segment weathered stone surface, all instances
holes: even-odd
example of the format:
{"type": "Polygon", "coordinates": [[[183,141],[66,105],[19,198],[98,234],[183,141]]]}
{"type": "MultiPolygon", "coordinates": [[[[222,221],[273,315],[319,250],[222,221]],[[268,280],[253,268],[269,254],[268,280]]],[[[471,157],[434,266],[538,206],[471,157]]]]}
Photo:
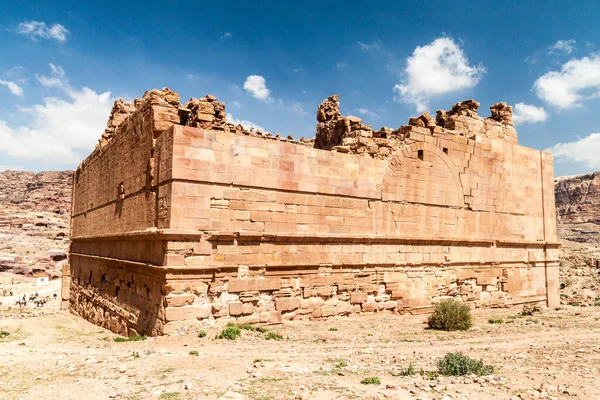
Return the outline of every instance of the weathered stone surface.
{"type": "Polygon", "coordinates": [[[375,131],[360,118],[339,114],[339,95],[331,96],[318,107],[316,138],[297,142],[282,136],[225,123],[225,105],[211,95],[180,104],[178,94],[167,89],[149,91],[115,128],[114,135],[79,166],[74,178],[70,267],[70,308],[85,318],[122,334],[146,333],[154,335],[171,332],[194,321],[241,321],[279,324],[284,319],[320,318],[366,312],[428,312],[435,301],[453,297],[481,307],[495,307],[531,301],[558,304],[558,275],[555,212],[552,196],[552,155],[517,145],[517,135],[510,121],[510,107],[502,103],[492,106],[492,119],[477,116],[478,103],[470,100],[455,104],[450,111],[439,112],[435,121],[427,112],[395,130],[384,127],[375,131]]]}
{"type": "Polygon", "coordinates": [[[557,218],[559,223],[587,223],[585,222],[600,224],[600,172],[581,175],[560,177],[555,180],[555,193],[557,218]]]}

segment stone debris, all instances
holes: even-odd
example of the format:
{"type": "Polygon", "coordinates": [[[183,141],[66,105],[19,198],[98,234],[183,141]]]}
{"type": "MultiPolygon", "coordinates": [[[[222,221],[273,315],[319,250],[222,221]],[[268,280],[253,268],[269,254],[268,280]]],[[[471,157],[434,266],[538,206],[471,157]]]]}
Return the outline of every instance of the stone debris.
{"type": "Polygon", "coordinates": [[[216,97],[209,94],[200,99],[192,98],[180,109],[181,123],[183,125],[210,129],[213,127],[222,127],[226,122],[225,103],[216,101],[216,97]]]}
{"type": "Polygon", "coordinates": [[[492,114],[491,119],[492,119],[507,125],[514,125],[512,118],[513,111],[512,106],[508,106],[506,102],[501,102],[495,104],[490,107],[491,113],[492,114]]]}
{"type": "Polygon", "coordinates": [[[136,108],[133,103],[125,102],[121,97],[114,102],[107,124],[107,127],[100,140],[99,139],[100,145],[105,145],[108,141],[112,139],[115,133],[116,129],[126,118],[134,112],[136,108]]]}

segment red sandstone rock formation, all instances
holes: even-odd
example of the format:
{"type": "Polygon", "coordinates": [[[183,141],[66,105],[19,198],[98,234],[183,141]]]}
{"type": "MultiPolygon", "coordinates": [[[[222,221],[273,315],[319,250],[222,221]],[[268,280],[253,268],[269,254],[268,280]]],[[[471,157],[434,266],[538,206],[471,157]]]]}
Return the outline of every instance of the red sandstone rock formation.
{"type": "Polygon", "coordinates": [[[600,225],[600,172],[595,172],[582,175],[559,177],[555,179],[555,191],[557,218],[560,223],[595,223],[600,225]]]}
{"type": "Polygon", "coordinates": [[[561,292],[561,302],[568,304],[593,305],[595,301],[600,295],[600,283],[598,279],[598,269],[600,265],[600,172],[579,175],[559,177],[554,180],[559,239],[561,239],[561,281],[563,285],[561,292]]]}
{"type": "Polygon", "coordinates": [[[0,171],[0,272],[8,272],[30,276],[36,272],[44,271],[51,276],[58,276],[62,265],[65,261],[68,241],[72,177],[73,171],[42,172],[36,173],[21,171],[0,171]]]}
{"type": "Polygon", "coordinates": [[[68,215],[70,212],[71,194],[71,190],[73,171],[53,171],[36,173],[23,171],[8,171],[0,172],[0,208],[7,207],[29,210],[44,211],[68,215]]]}

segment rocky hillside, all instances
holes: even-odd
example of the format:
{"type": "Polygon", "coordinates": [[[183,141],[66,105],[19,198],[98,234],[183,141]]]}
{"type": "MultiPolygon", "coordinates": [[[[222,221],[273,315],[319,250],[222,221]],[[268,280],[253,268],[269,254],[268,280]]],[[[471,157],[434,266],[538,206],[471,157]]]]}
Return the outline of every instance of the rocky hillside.
{"type": "Polygon", "coordinates": [[[555,193],[559,238],[561,242],[561,281],[563,285],[562,294],[563,302],[570,303],[589,304],[596,303],[600,297],[600,283],[598,265],[600,258],[600,172],[580,175],[560,177],[555,179],[555,193]]]}
{"type": "Polygon", "coordinates": [[[71,190],[73,171],[56,171],[35,173],[23,171],[12,171],[8,171],[0,172],[0,207],[9,207],[26,210],[50,212],[61,215],[70,213],[71,194],[71,190]]]}
{"type": "Polygon", "coordinates": [[[68,243],[72,171],[43,172],[37,173],[17,171],[0,172],[0,271],[30,276],[36,272],[43,271],[54,277],[60,275],[62,263],[66,262],[68,243]]]}

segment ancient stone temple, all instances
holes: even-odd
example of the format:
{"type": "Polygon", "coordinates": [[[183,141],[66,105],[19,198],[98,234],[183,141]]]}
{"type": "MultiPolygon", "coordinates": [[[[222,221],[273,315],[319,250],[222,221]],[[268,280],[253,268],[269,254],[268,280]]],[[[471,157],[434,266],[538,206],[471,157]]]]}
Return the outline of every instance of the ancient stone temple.
{"type": "Polygon", "coordinates": [[[491,106],[491,118],[478,117],[478,103],[471,100],[455,104],[450,111],[438,111],[435,119],[426,113],[397,129],[372,129],[359,118],[340,115],[338,96],[332,96],[319,105],[316,138],[298,141],[226,123],[225,105],[210,95],[181,104],[177,92],[150,90],[132,104],[116,101],[107,128],[94,152],[79,166],[74,177],[71,234],[69,303],[72,311],[93,322],[125,335],[169,333],[184,326],[234,320],[251,323],[267,323],[371,312],[413,313],[429,311],[435,301],[449,297],[469,302],[475,307],[498,307],[528,302],[543,302],[553,307],[559,303],[557,250],[552,155],[518,145],[510,107],[503,102],[491,106]]]}

